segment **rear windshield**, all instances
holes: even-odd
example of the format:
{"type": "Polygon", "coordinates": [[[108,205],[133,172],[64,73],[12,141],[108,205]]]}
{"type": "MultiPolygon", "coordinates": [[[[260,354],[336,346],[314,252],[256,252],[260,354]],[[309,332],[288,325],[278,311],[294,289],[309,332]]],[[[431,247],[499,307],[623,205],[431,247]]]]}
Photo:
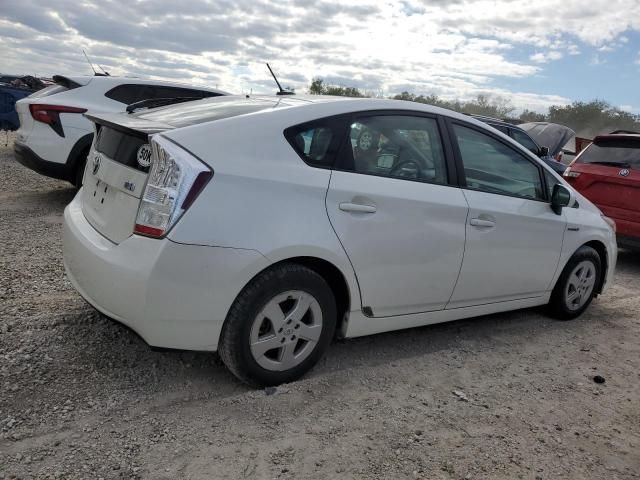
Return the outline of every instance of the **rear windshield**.
{"type": "Polygon", "coordinates": [[[590,145],[577,159],[577,163],[600,163],[629,168],[640,169],[640,137],[636,138],[604,139],[590,145]]]}
{"type": "Polygon", "coordinates": [[[139,114],[140,118],[173,126],[177,128],[252,113],[276,107],[281,103],[276,100],[230,97],[214,97],[216,98],[190,102],[154,109],[152,111],[139,114]]]}

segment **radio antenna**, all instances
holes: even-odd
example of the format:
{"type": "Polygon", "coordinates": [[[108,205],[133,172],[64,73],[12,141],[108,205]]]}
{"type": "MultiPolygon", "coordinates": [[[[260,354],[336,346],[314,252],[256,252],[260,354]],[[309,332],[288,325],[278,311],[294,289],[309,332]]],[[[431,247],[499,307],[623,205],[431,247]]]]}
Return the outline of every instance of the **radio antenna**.
{"type": "Polygon", "coordinates": [[[276,76],[268,63],[265,64],[268,68],[273,78],[276,83],[279,90],[276,95],[294,95],[294,92],[286,90],[283,89],[276,76]]]}
{"type": "Polygon", "coordinates": [[[94,72],[94,75],[97,75],[97,73],[92,63],[89,59],[89,58],[86,53],[84,49],[82,49],[82,51],[93,72],[94,72]]]}

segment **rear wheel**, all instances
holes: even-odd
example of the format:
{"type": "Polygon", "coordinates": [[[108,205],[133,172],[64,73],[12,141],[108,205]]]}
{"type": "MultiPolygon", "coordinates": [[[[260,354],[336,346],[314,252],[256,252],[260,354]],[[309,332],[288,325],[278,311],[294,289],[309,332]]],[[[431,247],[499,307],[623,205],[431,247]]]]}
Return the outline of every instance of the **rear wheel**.
{"type": "Polygon", "coordinates": [[[591,247],[583,246],[573,255],[565,267],[552,293],[548,308],[550,314],[556,318],[566,320],[576,318],[588,307],[595,295],[597,286],[600,280],[601,272],[601,262],[598,253],[591,247]]]}
{"type": "Polygon", "coordinates": [[[293,381],[299,378],[312,368],[325,351],[333,336],[336,324],[336,302],[332,291],[326,281],[314,271],[296,264],[283,264],[260,274],[241,292],[231,308],[222,330],[219,345],[219,353],[226,366],[241,380],[255,386],[276,385],[293,381]]]}

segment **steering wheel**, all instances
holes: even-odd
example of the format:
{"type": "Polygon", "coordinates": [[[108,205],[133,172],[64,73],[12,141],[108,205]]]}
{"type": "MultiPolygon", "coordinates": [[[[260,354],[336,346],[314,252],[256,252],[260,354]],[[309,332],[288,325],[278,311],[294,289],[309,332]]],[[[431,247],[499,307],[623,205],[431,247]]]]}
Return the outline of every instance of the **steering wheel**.
{"type": "Polygon", "coordinates": [[[389,176],[404,176],[402,175],[397,175],[397,171],[401,169],[410,164],[415,165],[416,173],[416,178],[420,178],[420,164],[415,160],[410,159],[404,160],[399,162],[391,168],[389,172],[389,176]]]}

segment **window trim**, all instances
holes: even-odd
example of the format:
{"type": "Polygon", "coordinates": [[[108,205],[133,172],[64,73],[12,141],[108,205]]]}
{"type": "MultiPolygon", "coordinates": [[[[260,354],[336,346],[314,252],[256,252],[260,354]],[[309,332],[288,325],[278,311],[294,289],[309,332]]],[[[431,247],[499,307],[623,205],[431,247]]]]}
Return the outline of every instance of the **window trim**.
{"type": "MultiPolygon", "coordinates": [[[[504,140],[494,133],[488,130],[473,124],[457,119],[447,117],[446,120],[448,134],[453,147],[455,160],[459,171],[458,180],[460,188],[467,190],[476,191],[496,195],[550,204],[546,180],[543,171],[544,167],[540,164],[541,160],[523,146],[515,147],[504,140]],[[543,192],[544,198],[533,198],[525,197],[513,194],[490,192],[469,187],[466,181],[466,176],[464,172],[464,165],[454,129],[454,125],[458,125],[462,127],[470,129],[487,136],[500,143],[514,152],[518,154],[536,167],[543,192]],[[532,158],[528,155],[530,155],[536,158],[532,158]]],[[[510,136],[509,137],[515,142],[515,140],[510,136]]]]}
{"type": "Polygon", "coordinates": [[[453,154],[453,150],[447,132],[447,128],[442,116],[427,112],[408,110],[386,109],[382,110],[365,110],[346,114],[349,120],[344,132],[342,143],[334,161],[333,170],[341,172],[385,178],[393,180],[398,180],[416,182],[422,184],[455,187],[459,187],[458,182],[456,165],[453,154]],[[435,182],[422,179],[415,179],[399,177],[392,177],[382,174],[358,172],[344,169],[338,167],[344,157],[346,148],[351,148],[350,141],[350,133],[349,128],[351,124],[359,118],[378,116],[408,116],[426,118],[435,120],[443,151],[446,182],[435,182]]]}

